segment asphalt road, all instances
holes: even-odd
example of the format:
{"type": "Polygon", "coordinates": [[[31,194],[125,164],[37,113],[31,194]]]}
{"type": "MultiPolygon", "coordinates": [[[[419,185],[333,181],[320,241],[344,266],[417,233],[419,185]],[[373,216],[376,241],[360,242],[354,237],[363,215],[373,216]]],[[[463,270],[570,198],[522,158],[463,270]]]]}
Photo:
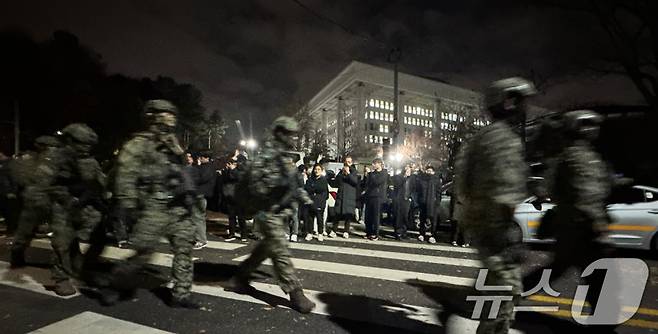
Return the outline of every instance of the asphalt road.
{"type": "MultiPolygon", "coordinates": [[[[195,278],[194,295],[204,303],[204,311],[173,309],[166,305],[169,259],[167,245],[163,243],[149,273],[144,275],[143,286],[135,298],[110,307],[100,306],[94,290],[81,288],[81,293],[71,298],[60,298],[47,289],[52,285],[48,268],[51,253],[47,239],[35,240],[28,252],[29,267],[15,270],[8,269],[9,238],[0,239],[0,332],[4,334],[32,332],[43,333],[363,333],[474,333],[478,322],[468,319],[475,303],[467,301],[480,266],[477,253],[471,248],[454,247],[446,243],[431,245],[413,240],[399,242],[388,239],[372,242],[354,235],[348,240],[341,238],[306,241],[291,244],[294,263],[308,295],[319,305],[312,314],[302,315],[289,309],[289,302],[272,277],[272,267],[267,263],[263,264],[254,281],[258,292],[252,295],[240,295],[224,290],[223,285],[234,272],[239,261],[249,254],[255,242],[224,242],[222,238],[211,234],[209,247],[195,252],[195,278]]],[[[579,273],[573,272],[567,274],[552,287],[561,294],[556,298],[541,293],[522,300],[522,306],[559,306],[559,312],[518,312],[514,329],[516,333],[543,333],[574,332],[582,330],[571,317],[570,306],[579,273]]],[[[647,252],[621,252],[618,256],[642,259],[651,269],[640,311],[617,329],[617,333],[658,333],[658,262],[647,252]]],[[[549,261],[550,255],[544,247],[530,247],[525,256],[524,271],[549,261]]],[[[124,259],[130,252],[109,246],[103,256],[110,262],[124,259]]],[[[221,234],[227,223],[221,218],[213,217],[220,220],[209,223],[209,232],[221,234]]],[[[363,225],[355,225],[357,233],[362,233],[363,225]]]]}

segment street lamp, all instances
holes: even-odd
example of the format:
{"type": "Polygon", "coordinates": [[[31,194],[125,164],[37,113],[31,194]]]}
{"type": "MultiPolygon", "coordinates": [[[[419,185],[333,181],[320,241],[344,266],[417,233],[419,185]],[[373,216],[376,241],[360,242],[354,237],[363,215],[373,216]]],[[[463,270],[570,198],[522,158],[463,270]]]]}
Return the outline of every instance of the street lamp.
{"type": "Polygon", "coordinates": [[[253,139],[248,139],[246,142],[246,147],[251,150],[255,149],[257,146],[257,142],[253,139]]]}
{"type": "Polygon", "coordinates": [[[396,153],[391,154],[390,159],[395,162],[398,163],[399,163],[403,160],[403,156],[402,153],[398,152],[394,152],[396,153]]]}

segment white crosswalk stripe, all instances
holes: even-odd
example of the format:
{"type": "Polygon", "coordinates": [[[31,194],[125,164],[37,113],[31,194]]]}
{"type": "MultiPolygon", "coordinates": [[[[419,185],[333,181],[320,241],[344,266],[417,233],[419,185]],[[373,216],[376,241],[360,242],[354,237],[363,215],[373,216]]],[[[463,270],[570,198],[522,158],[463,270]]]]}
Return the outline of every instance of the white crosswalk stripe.
{"type": "Polygon", "coordinates": [[[68,296],[59,296],[47,288],[54,285],[54,281],[52,280],[50,270],[36,267],[27,267],[15,269],[10,269],[10,265],[8,262],[0,261],[0,284],[18,288],[58,298],[67,299],[78,296],[79,294],[68,296]]]}
{"type": "MultiPolygon", "coordinates": [[[[465,287],[474,285],[475,279],[471,278],[407,271],[383,268],[330,262],[295,258],[291,258],[293,265],[298,269],[327,273],[377,279],[398,282],[405,282],[417,280],[427,281],[465,287]]],[[[232,261],[241,262],[247,259],[250,255],[246,255],[234,259],[232,261]]],[[[269,259],[262,263],[271,267],[272,263],[269,259]]]]}
{"type": "Polygon", "coordinates": [[[477,250],[473,248],[467,248],[454,246],[433,244],[417,242],[405,242],[382,240],[382,239],[375,241],[368,240],[363,238],[365,234],[356,232],[351,234],[351,238],[346,239],[341,237],[331,238],[325,238],[325,241],[334,242],[342,242],[360,244],[378,245],[395,248],[410,249],[430,250],[446,252],[477,254],[477,250]]]}
{"type": "MultiPolygon", "coordinates": [[[[356,259],[367,258],[403,263],[424,263],[429,266],[442,265],[454,267],[457,273],[481,267],[481,263],[476,259],[464,257],[476,257],[473,249],[442,245],[385,241],[372,242],[358,238],[345,239],[336,238],[322,244],[316,243],[291,243],[289,248],[310,253],[295,254],[307,256],[315,252],[326,254],[335,254],[356,259]],[[422,254],[413,254],[420,250],[422,254]]],[[[417,331],[418,323],[435,326],[444,326],[438,318],[440,309],[431,307],[405,304],[398,304],[392,300],[383,305],[365,305],[371,308],[366,312],[327,304],[325,297],[328,293],[323,291],[307,289],[308,297],[317,304],[314,314],[324,315],[408,330],[417,331]],[[393,313],[400,314],[413,322],[398,321],[389,316],[393,313]]],[[[404,283],[411,281],[439,283],[462,287],[474,286],[474,277],[466,277],[383,268],[366,265],[330,262],[296,256],[292,260],[297,270],[341,275],[345,276],[404,283]]],[[[205,285],[196,283],[192,289],[196,293],[222,298],[252,303],[265,304],[265,302],[250,296],[227,291],[216,285],[205,285]]],[[[208,246],[202,253],[205,259],[211,259],[213,254],[220,252],[233,252],[241,250],[246,244],[218,241],[209,241],[208,246]]],[[[449,333],[475,333],[477,322],[464,319],[454,320],[449,333]]],[[[120,261],[135,253],[131,250],[113,247],[106,247],[101,257],[120,261]]],[[[260,291],[275,296],[287,299],[287,297],[276,284],[254,282],[253,286],[260,291]]],[[[171,267],[172,254],[156,253],[150,263],[158,266],[171,267]]],[[[16,286],[22,284],[44,293],[43,282],[36,280],[30,283],[10,283],[4,280],[0,284],[16,286]]],[[[49,240],[36,240],[30,245],[35,248],[50,249],[49,240]]],[[[249,255],[245,251],[230,261],[235,263],[245,260],[249,255]]],[[[0,272],[5,273],[9,264],[0,262],[0,272]]],[[[35,333],[59,333],[55,331],[43,331],[46,327],[35,333]]],[[[263,265],[272,265],[268,259],[263,265]]],[[[143,333],[151,333],[147,327],[143,333]]],[[[107,324],[114,320],[104,319],[107,324]]],[[[82,250],[86,250],[86,245],[81,245],[82,250]]],[[[45,294],[54,295],[50,291],[45,294]]],[[[368,296],[360,296],[366,300],[368,296]]]]}
{"type": "Polygon", "coordinates": [[[30,332],[30,334],[67,334],[76,333],[95,334],[118,333],[151,334],[171,334],[171,333],[150,327],[119,319],[92,312],[87,311],[30,332]]]}
{"type": "MultiPolygon", "coordinates": [[[[131,249],[125,249],[107,246],[103,251],[100,257],[113,260],[124,260],[135,254],[135,251],[131,249]]],[[[171,267],[173,256],[174,255],[166,253],[154,252],[149,261],[149,264],[168,267],[171,267]]],[[[39,239],[32,241],[31,246],[32,247],[49,250],[53,248],[48,240],[39,239]]],[[[82,252],[86,252],[89,246],[86,244],[81,244],[80,247],[82,252]]],[[[198,260],[198,257],[193,257],[193,260],[198,260]]]]}
{"type": "Polygon", "coordinates": [[[332,246],[306,243],[291,243],[289,246],[290,249],[310,251],[316,251],[347,255],[371,257],[384,259],[408,261],[457,266],[477,268],[482,267],[482,263],[478,260],[464,259],[452,257],[434,256],[428,255],[414,254],[385,251],[357,248],[332,246]]]}

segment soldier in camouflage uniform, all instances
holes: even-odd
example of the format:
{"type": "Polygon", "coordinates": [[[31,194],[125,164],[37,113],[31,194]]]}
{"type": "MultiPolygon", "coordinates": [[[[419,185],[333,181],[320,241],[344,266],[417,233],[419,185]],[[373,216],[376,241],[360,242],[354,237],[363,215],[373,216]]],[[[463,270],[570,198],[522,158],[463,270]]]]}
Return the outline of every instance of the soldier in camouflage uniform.
{"type": "MultiPolygon", "coordinates": [[[[297,186],[296,177],[296,171],[292,166],[290,157],[286,157],[285,151],[292,147],[292,135],[298,131],[298,123],[290,117],[278,117],[272,127],[273,138],[266,141],[264,149],[256,158],[251,168],[258,170],[263,177],[257,182],[270,193],[270,198],[277,200],[266,210],[260,212],[253,218],[263,237],[253,251],[250,257],[241,264],[236,275],[230,282],[231,288],[239,292],[247,292],[251,290],[249,284],[250,276],[260,265],[265,259],[270,258],[273,264],[276,277],[283,291],[289,295],[293,309],[303,313],[309,313],[316,305],[304,295],[301,283],[297,277],[291,261],[286,234],[288,220],[293,211],[292,204],[295,200],[301,200],[306,204],[312,203],[305,191],[297,186]]],[[[242,199],[248,201],[254,199],[242,199]]]]}
{"type": "Polygon", "coordinates": [[[86,125],[78,123],[67,125],[62,131],[63,135],[63,146],[55,151],[50,159],[38,166],[37,171],[38,183],[37,187],[43,187],[48,194],[52,205],[52,217],[51,228],[53,233],[51,243],[55,256],[53,270],[53,278],[55,282],[55,292],[59,295],[73,295],[76,291],[69,279],[80,277],[83,261],[79,246],[79,241],[89,241],[92,234],[99,226],[102,216],[99,207],[103,196],[105,179],[99,164],[90,154],[92,147],[99,141],[96,133],[86,125]]]}
{"type": "Polygon", "coordinates": [[[161,238],[167,238],[173,250],[172,273],[174,284],[170,306],[198,309],[200,305],[193,300],[190,292],[193,281],[192,249],[194,241],[194,229],[190,215],[194,196],[194,186],[192,180],[183,171],[184,152],[174,134],[176,123],[177,108],[167,100],[151,100],[146,103],[145,112],[149,126],[147,131],[137,133],[122,148],[118,158],[114,193],[119,209],[123,216],[132,216],[135,222],[130,239],[137,253],[125,262],[118,265],[114,270],[111,284],[113,289],[104,291],[104,303],[113,304],[121,297],[120,293],[132,294],[137,287],[135,277],[148,262],[161,238]]]}
{"type": "MultiPolygon", "coordinates": [[[[553,219],[556,240],[554,260],[550,266],[551,272],[551,281],[558,279],[568,268],[575,267],[581,271],[593,262],[605,256],[609,252],[600,240],[610,220],[605,208],[612,184],[607,167],[600,156],[594,149],[592,143],[598,136],[601,117],[595,112],[588,110],[569,111],[563,115],[563,132],[566,145],[557,157],[551,179],[548,182],[549,193],[555,204],[555,215],[553,219]]],[[[587,283],[593,292],[587,293],[587,300],[593,308],[596,306],[605,276],[613,274],[613,271],[596,271],[586,277],[587,283]]],[[[542,270],[538,270],[525,277],[526,284],[536,285],[541,277],[542,270]]]]}
{"type": "MultiPolygon", "coordinates": [[[[513,308],[522,291],[519,254],[517,249],[521,243],[521,236],[513,219],[514,208],[526,198],[526,169],[521,138],[515,131],[515,127],[523,126],[525,118],[525,97],[535,94],[535,86],[521,78],[509,78],[492,83],[487,92],[486,99],[488,109],[493,122],[471,138],[460,155],[456,168],[456,187],[464,206],[462,220],[465,230],[473,237],[472,241],[482,261],[488,270],[486,285],[511,286],[513,291],[496,291],[497,295],[509,294],[514,297],[514,301],[503,301],[496,319],[482,319],[476,333],[507,333],[514,318],[513,308]]],[[[485,316],[490,312],[484,312],[485,316]]]]}
{"type": "Polygon", "coordinates": [[[19,218],[18,227],[13,240],[11,252],[11,266],[14,268],[25,266],[25,260],[24,256],[25,250],[34,236],[35,230],[40,224],[51,220],[51,205],[48,195],[43,187],[39,187],[38,181],[36,178],[39,164],[47,164],[53,159],[58,147],[60,147],[61,143],[58,138],[51,136],[40,136],[35,140],[35,144],[38,154],[33,160],[32,168],[26,168],[25,188],[22,195],[24,199],[24,203],[19,218]]]}

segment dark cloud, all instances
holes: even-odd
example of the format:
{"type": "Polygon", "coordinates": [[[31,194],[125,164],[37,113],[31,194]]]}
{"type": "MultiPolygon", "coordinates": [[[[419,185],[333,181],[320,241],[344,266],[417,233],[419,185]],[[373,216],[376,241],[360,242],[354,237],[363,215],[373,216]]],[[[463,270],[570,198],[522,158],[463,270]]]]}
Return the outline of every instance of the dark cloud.
{"type": "Polygon", "coordinates": [[[389,67],[386,59],[391,47],[397,45],[403,49],[401,68],[407,72],[440,78],[471,89],[480,90],[491,80],[510,75],[528,75],[532,72],[543,78],[549,78],[549,88],[537,101],[547,107],[558,107],[579,102],[637,103],[642,101],[630,81],[622,77],[591,77],[577,70],[594,58],[608,52],[606,41],[594,21],[576,13],[529,5],[521,1],[395,1],[381,0],[339,1],[299,0],[304,5],[328,19],[321,19],[291,0],[165,1],[115,1],[102,3],[78,0],[58,2],[46,1],[26,1],[1,4],[0,22],[21,27],[43,40],[57,29],[69,30],[102,55],[110,71],[136,76],[166,75],[194,84],[203,91],[207,110],[220,109],[228,119],[243,117],[249,112],[254,114],[255,128],[262,128],[285,106],[297,100],[306,101],[353,59],[389,67]]]}

